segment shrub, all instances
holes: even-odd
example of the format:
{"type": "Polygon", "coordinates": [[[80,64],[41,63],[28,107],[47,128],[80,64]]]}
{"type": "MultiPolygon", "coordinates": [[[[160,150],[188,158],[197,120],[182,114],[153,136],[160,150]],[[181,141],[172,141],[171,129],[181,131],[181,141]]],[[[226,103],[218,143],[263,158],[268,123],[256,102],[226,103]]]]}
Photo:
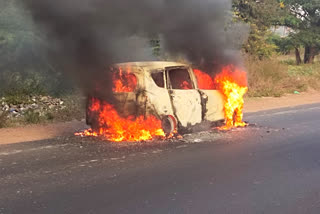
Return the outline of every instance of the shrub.
{"type": "Polygon", "coordinates": [[[18,72],[14,72],[9,71],[5,72],[1,72],[0,75],[0,87],[1,95],[4,96],[21,96],[33,94],[45,94],[46,92],[45,88],[44,87],[44,81],[39,73],[35,72],[25,74],[18,72]]]}
{"type": "Polygon", "coordinates": [[[79,95],[71,95],[62,97],[63,102],[66,107],[58,111],[50,113],[53,114],[51,115],[54,121],[67,121],[77,119],[75,120],[80,120],[84,118],[85,118],[85,99],[83,96],[79,95]]]}
{"type": "Polygon", "coordinates": [[[1,112],[0,115],[0,128],[3,128],[7,126],[8,124],[8,119],[7,115],[8,117],[8,112],[4,111],[5,112],[1,112]]]}
{"type": "Polygon", "coordinates": [[[309,88],[318,89],[320,88],[320,64],[310,65],[292,66],[285,63],[281,63],[278,59],[268,59],[260,61],[255,60],[249,57],[246,61],[246,66],[248,70],[248,83],[249,87],[248,96],[254,97],[273,96],[278,97],[283,95],[286,93],[292,93],[296,91],[302,92],[308,90],[309,88]]]}
{"type": "Polygon", "coordinates": [[[251,31],[248,37],[248,41],[244,44],[243,48],[246,53],[251,55],[253,57],[257,58],[261,60],[270,58],[275,52],[277,48],[275,44],[270,41],[269,40],[270,35],[272,34],[268,28],[260,28],[256,25],[255,24],[251,24],[251,31]]]}
{"type": "Polygon", "coordinates": [[[26,122],[26,123],[31,124],[37,124],[41,122],[42,120],[43,122],[43,118],[40,115],[40,113],[33,110],[29,110],[24,114],[24,118],[26,122]]]}

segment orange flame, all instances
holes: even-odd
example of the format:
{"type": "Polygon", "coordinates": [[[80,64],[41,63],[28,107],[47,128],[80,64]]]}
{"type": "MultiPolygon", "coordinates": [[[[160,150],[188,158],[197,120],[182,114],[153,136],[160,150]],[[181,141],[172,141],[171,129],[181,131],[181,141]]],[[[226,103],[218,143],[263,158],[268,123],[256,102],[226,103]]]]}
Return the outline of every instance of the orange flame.
{"type": "Polygon", "coordinates": [[[192,87],[189,82],[185,81],[183,81],[180,87],[180,88],[185,90],[192,89],[192,87]]]}
{"type": "Polygon", "coordinates": [[[212,77],[208,74],[200,70],[196,69],[194,69],[194,73],[197,79],[198,87],[199,89],[206,90],[211,90],[215,89],[214,81],[213,81],[212,77]]]}
{"type": "Polygon", "coordinates": [[[198,88],[204,90],[211,90],[218,89],[223,94],[224,98],[224,109],[226,122],[225,126],[219,129],[225,130],[229,129],[233,127],[240,127],[248,125],[243,122],[243,108],[244,102],[243,97],[248,90],[247,85],[247,81],[246,72],[240,70],[231,65],[225,67],[223,67],[222,72],[218,74],[214,80],[210,75],[200,70],[194,69],[194,72],[197,79],[198,84],[198,88]]]}
{"type": "Polygon", "coordinates": [[[115,72],[113,75],[113,85],[114,83],[113,91],[116,92],[132,92],[136,89],[137,83],[137,79],[135,75],[131,73],[131,71],[132,70],[128,69],[124,72],[121,67],[120,69],[119,67],[119,72],[115,72]]]}
{"type": "Polygon", "coordinates": [[[98,130],[94,130],[90,129],[80,133],[75,134],[81,136],[101,136],[111,141],[117,142],[126,141],[132,142],[139,141],[144,141],[153,139],[155,137],[165,137],[165,133],[163,131],[161,127],[161,121],[154,116],[150,116],[146,118],[142,116],[135,118],[132,116],[128,118],[123,118],[119,116],[119,115],[113,106],[105,102],[101,101],[97,99],[93,99],[91,107],[89,109],[98,115],[98,130]]]}
{"type": "Polygon", "coordinates": [[[226,123],[226,125],[220,129],[226,130],[234,127],[242,127],[247,125],[243,120],[243,111],[244,101],[243,97],[246,93],[248,89],[247,84],[247,79],[246,72],[240,70],[231,65],[225,66],[222,70],[222,72],[217,75],[215,79],[215,83],[217,84],[219,89],[224,96],[225,101],[224,104],[224,108],[226,123]]]}

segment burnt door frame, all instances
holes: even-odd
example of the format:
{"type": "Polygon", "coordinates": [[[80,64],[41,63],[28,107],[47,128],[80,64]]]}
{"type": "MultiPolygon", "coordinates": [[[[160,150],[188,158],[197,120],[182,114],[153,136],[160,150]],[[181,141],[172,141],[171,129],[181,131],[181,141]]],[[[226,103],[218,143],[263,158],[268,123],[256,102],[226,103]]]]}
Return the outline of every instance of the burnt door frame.
{"type": "MultiPolygon", "coordinates": [[[[201,95],[199,91],[196,86],[195,82],[194,77],[190,70],[190,67],[186,66],[173,66],[169,67],[165,67],[165,79],[168,92],[170,96],[171,105],[175,116],[178,122],[180,128],[181,126],[185,128],[187,128],[191,123],[191,125],[195,125],[202,122],[202,111],[203,111],[201,99],[201,95]],[[182,110],[176,108],[177,104],[174,99],[176,95],[175,93],[183,94],[184,91],[186,94],[186,98],[188,98],[191,103],[189,104],[194,104],[195,110],[196,110],[195,114],[199,113],[198,114],[194,120],[195,121],[189,121],[186,125],[186,121],[182,121],[180,115],[179,117],[179,112],[182,110]],[[169,72],[175,69],[183,69],[187,70],[192,86],[192,89],[173,89],[172,86],[170,78],[169,72]],[[194,101],[191,96],[187,96],[188,92],[194,95],[194,101]]],[[[181,108],[188,108],[193,106],[185,106],[181,108]]]]}

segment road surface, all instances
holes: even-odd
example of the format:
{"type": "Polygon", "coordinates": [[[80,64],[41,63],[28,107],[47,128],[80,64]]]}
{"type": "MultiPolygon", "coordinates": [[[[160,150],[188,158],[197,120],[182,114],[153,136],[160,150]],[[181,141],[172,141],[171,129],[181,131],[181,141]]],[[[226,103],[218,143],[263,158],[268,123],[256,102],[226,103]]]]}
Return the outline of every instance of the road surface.
{"type": "Polygon", "coordinates": [[[247,114],[244,118],[253,125],[247,128],[223,132],[198,133],[186,136],[181,140],[162,142],[126,144],[112,144],[90,139],[81,139],[77,137],[66,137],[43,141],[0,146],[0,213],[9,214],[22,213],[26,214],[47,213],[53,214],[62,213],[99,213],[103,214],[112,213],[160,213],[245,213],[290,213],[320,213],[320,104],[309,105],[247,114]]]}

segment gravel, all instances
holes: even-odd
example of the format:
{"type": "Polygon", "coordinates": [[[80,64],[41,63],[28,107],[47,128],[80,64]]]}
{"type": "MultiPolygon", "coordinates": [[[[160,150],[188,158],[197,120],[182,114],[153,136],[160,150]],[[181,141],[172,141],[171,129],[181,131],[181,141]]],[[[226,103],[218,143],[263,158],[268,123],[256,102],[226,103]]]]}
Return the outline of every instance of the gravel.
{"type": "Polygon", "coordinates": [[[48,96],[30,96],[22,103],[15,104],[9,103],[5,97],[0,98],[0,115],[4,113],[6,113],[8,118],[17,118],[22,117],[26,114],[31,111],[32,112],[39,113],[40,117],[44,115],[48,112],[52,112],[61,110],[65,108],[64,101],[59,98],[55,98],[48,96]]]}

